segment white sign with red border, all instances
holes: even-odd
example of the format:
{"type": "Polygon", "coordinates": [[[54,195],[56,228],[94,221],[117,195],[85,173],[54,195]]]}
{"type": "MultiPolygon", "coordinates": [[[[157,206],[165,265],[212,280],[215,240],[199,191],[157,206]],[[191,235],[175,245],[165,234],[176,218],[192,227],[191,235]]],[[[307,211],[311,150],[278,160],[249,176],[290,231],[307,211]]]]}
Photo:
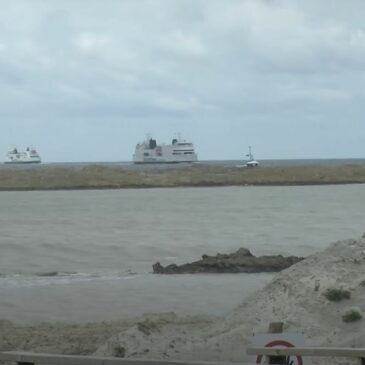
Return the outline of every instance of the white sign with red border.
{"type": "MultiPolygon", "coordinates": [[[[300,346],[304,346],[305,339],[303,335],[299,333],[285,333],[269,334],[257,334],[252,337],[252,343],[254,347],[263,347],[280,348],[284,348],[300,346]]],[[[293,356],[292,360],[288,359],[288,364],[297,365],[303,365],[303,361],[301,356],[293,356]]],[[[263,364],[264,358],[261,354],[256,357],[256,364],[263,364]]]]}

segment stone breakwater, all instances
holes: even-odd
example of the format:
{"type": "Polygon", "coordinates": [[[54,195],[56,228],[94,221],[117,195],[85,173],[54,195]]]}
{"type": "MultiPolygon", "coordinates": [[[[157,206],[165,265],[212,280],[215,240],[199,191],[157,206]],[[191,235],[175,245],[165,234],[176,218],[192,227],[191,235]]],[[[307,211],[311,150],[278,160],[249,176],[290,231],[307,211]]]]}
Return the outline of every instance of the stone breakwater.
{"type": "Polygon", "coordinates": [[[191,274],[200,273],[248,273],[271,272],[279,272],[304,259],[305,258],[294,256],[285,257],[280,255],[255,257],[247,248],[240,248],[237,252],[229,254],[218,254],[214,256],[203,255],[201,260],[181,265],[171,264],[164,267],[158,262],[153,265],[153,272],[156,274],[182,274],[187,273],[191,274]]]}
{"type": "Polygon", "coordinates": [[[51,190],[84,189],[109,189],[167,187],[236,186],[255,185],[259,186],[292,185],[313,185],[336,184],[365,183],[365,167],[353,165],[333,166],[272,167],[264,167],[255,169],[215,166],[202,164],[198,165],[165,169],[160,168],[145,170],[132,170],[121,167],[114,167],[99,165],[90,165],[82,168],[41,166],[33,169],[9,169],[0,170],[0,191],[21,190],[51,190]]]}

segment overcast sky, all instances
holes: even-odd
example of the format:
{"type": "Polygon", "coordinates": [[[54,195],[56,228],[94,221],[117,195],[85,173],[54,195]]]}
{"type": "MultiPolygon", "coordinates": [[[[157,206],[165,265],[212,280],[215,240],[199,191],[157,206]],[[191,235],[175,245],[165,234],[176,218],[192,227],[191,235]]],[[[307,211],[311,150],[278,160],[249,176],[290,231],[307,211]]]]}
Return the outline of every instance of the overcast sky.
{"type": "Polygon", "coordinates": [[[252,144],[256,159],[365,157],[365,2],[361,0],[261,0],[63,0],[58,1],[0,0],[0,150],[3,154],[14,145],[23,148],[29,144],[37,147],[44,161],[119,161],[131,160],[136,142],[150,133],[161,142],[168,142],[178,132],[193,141],[200,159],[241,159],[252,144]]]}

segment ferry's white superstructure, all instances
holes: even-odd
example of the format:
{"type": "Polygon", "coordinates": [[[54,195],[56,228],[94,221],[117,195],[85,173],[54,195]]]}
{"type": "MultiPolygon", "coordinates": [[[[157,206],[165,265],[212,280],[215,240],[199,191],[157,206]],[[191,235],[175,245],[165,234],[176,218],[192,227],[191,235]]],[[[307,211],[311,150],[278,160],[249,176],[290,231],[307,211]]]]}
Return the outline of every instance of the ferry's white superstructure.
{"type": "Polygon", "coordinates": [[[24,164],[37,163],[41,163],[41,158],[37,151],[33,148],[28,147],[25,151],[20,151],[16,148],[14,148],[8,152],[6,156],[6,160],[3,162],[6,164],[24,164]]]}
{"type": "Polygon", "coordinates": [[[133,162],[137,164],[148,163],[189,163],[196,162],[198,158],[195,152],[194,147],[192,143],[179,137],[172,140],[171,144],[164,144],[158,145],[155,139],[148,136],[146,140],[136,145],[135,152],[133,156],[133,162]]]}

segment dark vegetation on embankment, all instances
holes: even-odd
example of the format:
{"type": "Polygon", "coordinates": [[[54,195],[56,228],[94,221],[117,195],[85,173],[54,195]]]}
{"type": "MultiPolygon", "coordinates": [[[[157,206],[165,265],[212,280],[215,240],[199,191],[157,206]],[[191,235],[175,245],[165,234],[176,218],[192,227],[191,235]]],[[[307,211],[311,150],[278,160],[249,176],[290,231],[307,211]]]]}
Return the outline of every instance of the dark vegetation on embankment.
{"type": "Polygon", "coordinates": [[[221,186],[243,186],[247,185],[266,186],[344,184],[359,183],[365,183],[365,166],[348,165],[332,167],[320,166],[284,167],[268,168],[262,167],[254,169],[229,167],[222,167],[202,165],[183,168],[175,168],[150,170],[131,170],[121,167],[112,167],[97,165],[91,165],[80,169],[48,167],[32,169],[0,170],[0,190],[6,191],[17,190],[50,190],[139,188],[166,187],[198,187],[221,186]]]}

